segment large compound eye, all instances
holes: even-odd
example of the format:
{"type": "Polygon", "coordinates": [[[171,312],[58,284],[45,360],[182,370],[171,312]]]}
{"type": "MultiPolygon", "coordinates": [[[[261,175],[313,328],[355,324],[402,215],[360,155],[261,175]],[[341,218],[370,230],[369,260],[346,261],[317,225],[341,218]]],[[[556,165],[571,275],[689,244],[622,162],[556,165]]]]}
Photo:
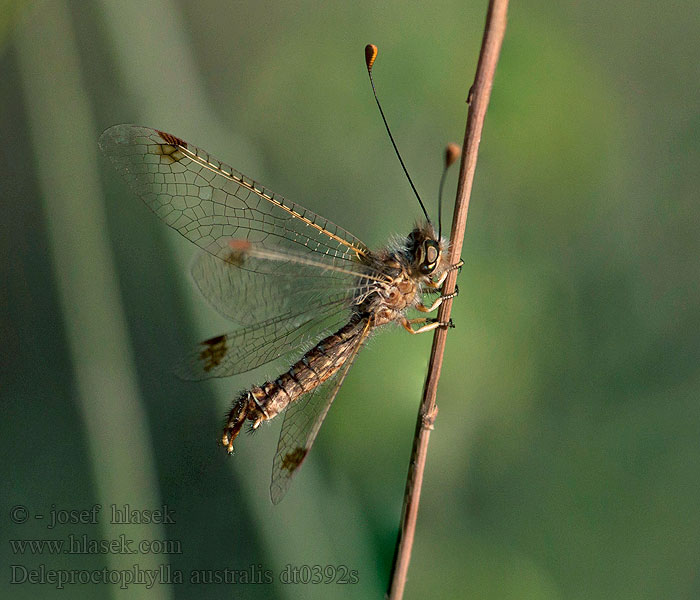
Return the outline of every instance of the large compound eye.
{"type": "Polygon", "coordinates": [[[415,262],[416,263],[420,266],[422,266],[424,262],[425,258],[425,249],[423,245],[419,245],[416,249],[415,262]]]}
{"type": "Polygon", "coordinates": [[[420,260],[420,271],[425,275],[432,273],[436,268],[439,258],[440,253],[438,243],[434,240],[427,240],[423,245],[420,260]]]}
{"type": "Polygon", "coordinates": [[[427,245],[426,250],[425,259],[426,263],[432,264],[436,263],[439,255],[438,248],[433,244],[429,244],[431,245],[427,245]]]}

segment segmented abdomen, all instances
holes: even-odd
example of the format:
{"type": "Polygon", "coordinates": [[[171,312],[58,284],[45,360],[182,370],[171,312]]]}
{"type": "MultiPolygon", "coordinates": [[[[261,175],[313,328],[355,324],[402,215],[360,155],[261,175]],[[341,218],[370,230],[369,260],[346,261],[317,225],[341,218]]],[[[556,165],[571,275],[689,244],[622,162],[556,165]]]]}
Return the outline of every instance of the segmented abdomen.
{"type": "Polygon", "coordinates": [[[301,396],[312,391],[321,384],[337,373],[342,366],[351,355],[359,337],[362,336],[368,324],[369,316],[354,316],[349,323],[333,334],[323,339],[311,349],[287,371],[274,380],[252,388],[241,395],[234,403],[227,422],[222,440],[231,452],[234,440],[246,419],[254,421],[254,427],[262,421],[273,418],[301,396]]]}

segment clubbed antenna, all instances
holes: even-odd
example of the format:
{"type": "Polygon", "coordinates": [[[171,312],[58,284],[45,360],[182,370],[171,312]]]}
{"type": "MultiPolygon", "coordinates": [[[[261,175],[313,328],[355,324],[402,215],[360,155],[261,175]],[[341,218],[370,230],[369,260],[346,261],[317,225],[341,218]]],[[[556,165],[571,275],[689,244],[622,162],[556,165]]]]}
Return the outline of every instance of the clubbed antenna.
{"type": "Polygon", "coordinates": [[[387,132],[399,161],[424,214],[428,222],[431,222],[429,216],[403,161],[389,127],[379,100],[376,91],[372,75],[372,68],[378,53],[377,45],[369,44],[365,48],[365,61],[374,97],[378,107],[387,132]]]}
{"type": "Polygon", "coordinates": [[[460,146],[454,143],[449,143],[445,149],[444,162],[444,166],[439,185],[438,204],[439,239],[441,238],[442,222],[442,198],[445,179],[449,168],[459,157],[461,153],[461,149],[460,146]]]}

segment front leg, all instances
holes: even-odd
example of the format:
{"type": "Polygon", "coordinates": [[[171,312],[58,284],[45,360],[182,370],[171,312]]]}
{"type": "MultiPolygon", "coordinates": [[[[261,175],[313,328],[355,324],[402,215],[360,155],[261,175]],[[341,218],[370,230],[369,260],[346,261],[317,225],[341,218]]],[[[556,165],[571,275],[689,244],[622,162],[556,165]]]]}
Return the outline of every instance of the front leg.
{"type": "Polygon", "coordinates": [[[441,275],[436,281],[429,281],[425,286],[435,289],[441,288],[449,273],[450,272],[457,269],[461,269],[464,263],[464,262],[461,258],[458,262],[448,267],[441,275]]]}
{"type": "MultiPolygon", "coordinates": [[[[442,304],[444,300],[450,299],[456,297],[459,293],[459,287],[456,285],[454,293],[442,295],[437,298],[430,307],[427,307],[422,303],[417,304],[415,307],[419,311],[427,313],[435,310],[442,304]]],[[[429,290],[428,294],[429,293],[439,290],[429,290]]]]}

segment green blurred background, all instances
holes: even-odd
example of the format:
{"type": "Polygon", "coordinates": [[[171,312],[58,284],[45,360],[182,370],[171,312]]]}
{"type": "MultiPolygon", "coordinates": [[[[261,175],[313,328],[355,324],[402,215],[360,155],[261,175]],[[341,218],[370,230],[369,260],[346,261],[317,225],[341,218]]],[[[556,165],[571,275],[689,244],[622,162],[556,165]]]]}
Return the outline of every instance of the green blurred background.
{"type": "MultiPolygon", "coordinates": [[[[282,194],[328,217],[376,248],[394,233],[406,233],[419,212],[381,125],[364,72],[363,46],[371,41],[381,48],[374,72],[387,115],[411,173],[433,213],[444,144],[462,140],[468,91],[480,47],[486,2],[269,2],[94,0],[4,3],[0,15],[1,331],[2,598],[381,598],[388,581],[414,425],[431,339],[410,338],[397,328],[377,336],[360,355],[323,428],[313,452],[281,506],[272,507],[267,490],[279,423],[241,441],[233,459],[217,447],[221,418],[234,394],[270,372],[206,384],[184,384],[170,375],[174,360],[199,340],[230,328],[198,296],[187,273],[195,248],[158,221],[128,190],[98,153],[99,132],[115,123],[132,122],[161,128],[193,142],[282,194]],[[129,570],[180,569],[185,583],[129,586],[9,583],[22,569],[129,570]],[[109,554],[24,554],[8,540],[64,540],[70,537],[175,541],[177,553],[109,554]],[[345,566],[360,576],[357,584],[283,585],[278,579],[287,565],[345,566]],[[271,570],[274,584],[190,584],[192,570],[271,570]],[[176,523],[123,526],[109,523],[109,504],[143,509],[168,505],[176,523]],[[51,509],[80,510],[103,504],[98,522],[47,527],[51,509]],[[12,506],[26,506],[28,521],[14,524],[12,506]]],[[[456,302],[439,393],[440,412],[432,438],[406,598],[583,599],[700,598],[700,248],[698,194],[700,187],[700,11],[696,2],[514,2],[482,141],[456,302]]]]}

